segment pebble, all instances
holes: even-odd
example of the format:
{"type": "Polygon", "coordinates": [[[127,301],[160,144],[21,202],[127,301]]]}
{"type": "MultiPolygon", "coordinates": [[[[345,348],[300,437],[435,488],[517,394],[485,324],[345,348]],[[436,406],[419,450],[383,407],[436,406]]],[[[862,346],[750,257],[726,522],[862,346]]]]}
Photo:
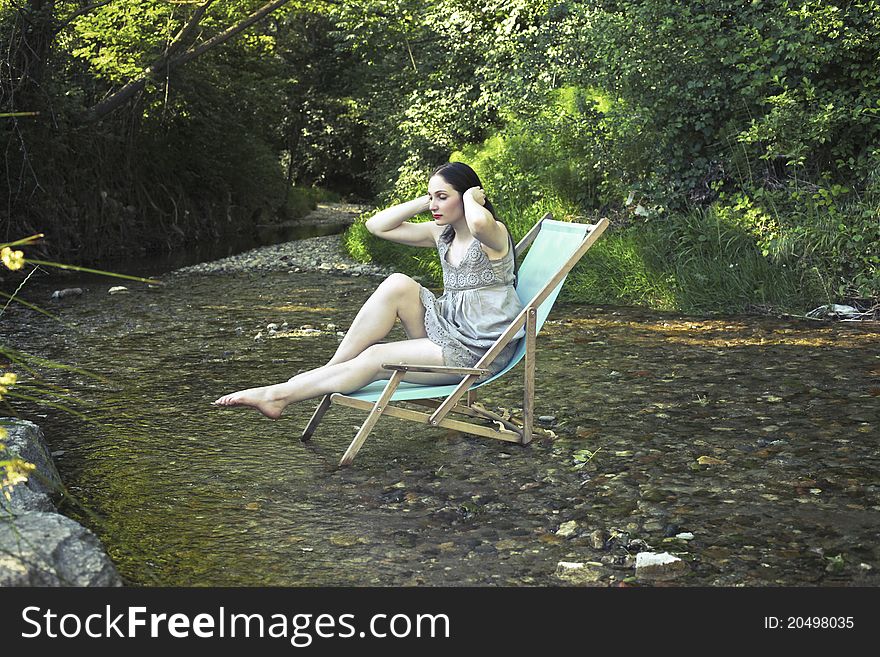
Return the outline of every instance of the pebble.
{"type": "Polygon", "coordinates": [[[681,575],[687,568],[686,563],[679,558],[672,555],[667,552],[660,553],[646,552],[639,552],[636,556],[635,568],[636,576],[643,579],[664,580],[672,579],[681,575]]]}
{"type": "Polygon", "coordinates": [[[656,488],[646,487],[641,494],[641,499],[648,501],[653,501],[657,502],[665,500],[666,496],[663,492],[656,488]]]}
{"type": "Polygon", "coordinates": [[[539,423],[546,424],[552,424],[556,422],[557,418],[551,415],[544,415],[537,418],[539,423]]]}
{"type": "Polygon", "coordinates": [[[642,539],[631,539],[627,545],[627,549],[631,552],[639,551],[644,553],[649,547],[647,543],[642,539]]]}
{"type": "Polygon", "coordinates": [[[579,585],[591,584],[599,581],[603,576],[606,573],[601,564],[594,562],[572,562],[560,561],[554,574],[561,579],[572,584],[579,585]]]}
{"type": "Polygon", "coordinates": [[[556,533],[556,535],[564,538],[568,538],[574,536],[577,530],[577,522],[573,520],[566,522],[562,523],[556,533]]]}
{"type": "Polygon", "coordinates": [[[317,272],[348,276],[370,276],[385,277],[394,272],[394,268],[370,263],[360,263],[352,260],[345,251],[342,242],[342,236],[337,234],[303,239],[262,247],[214,261],[181,268],[170,275],[252,272],[264,273],[277,271],[290,273],[317,272]]]}
{"type": "Polygon", "coordinates": [[[125,294],[129,293],[129,289],[124,286],[114,286],[108,289],[108,293],[111,295],[121,294],[125,294]]]}
{"type": "Polygon", "coordinates": [[[68,297],[73,296],[80,296],[84,293],[82,288],[65,288],[67,289],[56,290],[52,293],[50,298],[55,299],[59,299],[68,297]]]}

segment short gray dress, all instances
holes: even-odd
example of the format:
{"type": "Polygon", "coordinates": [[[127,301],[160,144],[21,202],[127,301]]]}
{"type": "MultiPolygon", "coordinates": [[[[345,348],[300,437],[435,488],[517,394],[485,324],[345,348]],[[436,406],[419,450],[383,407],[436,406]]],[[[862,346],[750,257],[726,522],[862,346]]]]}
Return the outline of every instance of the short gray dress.
{"type": "MultiPolygon", "coordinates": [[[[474,238],[457,268],[445,259],[450,245],[448,241],[452,227],[448,225],[437,243],[444,281],[444,292],[439,298],[422,286],[420,290],[420,298],[426,310],[425,325],[428,338],[442,348],[444,365],[460,367],[474,367],[524,307],[514,288],[514,250],[512,242],[504,258],[491,261],[482,249],[479,241],[474,238]]],[[[487,368],[493,375],[502,369],[511,358],[524,331],[520,331],[487,368]]]]}

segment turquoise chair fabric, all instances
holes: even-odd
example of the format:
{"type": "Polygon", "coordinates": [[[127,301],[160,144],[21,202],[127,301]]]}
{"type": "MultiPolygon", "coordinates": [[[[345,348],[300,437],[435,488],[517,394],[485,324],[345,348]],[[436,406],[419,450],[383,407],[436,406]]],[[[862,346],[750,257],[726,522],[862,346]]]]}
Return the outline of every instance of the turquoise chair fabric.
{"type": "MultiPolygon", "coordinates": [[[[518,273],[517,293],[523,304],[527,304],[552,278],[565,264],[582,243],[590,227],[586,224],[568,223],[548,219],[543,221],[541,229],[520,265],[518,273]]],[[[392,400],[407,400],[446,397],[456,390],[457,385],[427,385],[402,382],[392,396],[392,400]]],[[[374,382],[346,396],[372,402],[377,401],[388,381],[382,380],[374,382]]],[[[536,329],[539,333],[564,283],[564,277],[538,308],[536,329]]],[[[485,385],[501,377],[518,364],[525,354],[525,340],[519,340],[520,344],[509,362],[500,372],[488,379],[474,384],[471,389],[485,385]]]]}

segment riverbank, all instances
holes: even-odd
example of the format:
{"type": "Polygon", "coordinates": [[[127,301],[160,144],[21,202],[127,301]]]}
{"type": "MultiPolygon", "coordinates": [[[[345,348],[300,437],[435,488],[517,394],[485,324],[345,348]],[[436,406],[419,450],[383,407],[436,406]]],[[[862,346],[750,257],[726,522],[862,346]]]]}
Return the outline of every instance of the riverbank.
{"type": "Polygon", "coordinates": [[[339,226],[340,233],[312,237],[258,247],[233,255],[177,269],[170,276],[277,272],[300,273],[306,272],[331,273],[355,277],[364,276],[387,276],[396,270],[391,266],[372,263],[360,263],[354,260],[345,252],[341,230],[349,226],[368,208],[362,205],[338,203],[321,203],[316,210],[303,219],[296,222],[296,226],[339,226]]]}

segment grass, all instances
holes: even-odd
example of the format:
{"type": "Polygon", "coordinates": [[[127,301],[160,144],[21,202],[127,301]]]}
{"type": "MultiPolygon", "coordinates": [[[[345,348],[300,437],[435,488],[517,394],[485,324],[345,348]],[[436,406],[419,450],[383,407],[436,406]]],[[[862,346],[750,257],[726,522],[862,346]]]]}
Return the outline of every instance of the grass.
{"type": "MultiPolygon", "coordinates": [[[[764,254],[755,236],[711,209],[696,210],[622,228],[613,225],[571,273],[563,290],[563,299],[572,302],[617,305],[634,305],[693,313],[791,312],[801,314],[827,297],[814,271],[804,271],[793,254],[764,254]]],[[[375,260],[411,275],[427,276],[436,286],[441,283],[439,262],[434,251],[401,247],[370,235],[360,222],[347,231],[344,242],[352,256],[361,261],[375,260]]],[[[573,216],[572,209],[553,199],[527,204],[509,204],[498,208],[516,240],[520,239],[539,217],[549,211],[562,220],[591,220],[573,216]]]]}

